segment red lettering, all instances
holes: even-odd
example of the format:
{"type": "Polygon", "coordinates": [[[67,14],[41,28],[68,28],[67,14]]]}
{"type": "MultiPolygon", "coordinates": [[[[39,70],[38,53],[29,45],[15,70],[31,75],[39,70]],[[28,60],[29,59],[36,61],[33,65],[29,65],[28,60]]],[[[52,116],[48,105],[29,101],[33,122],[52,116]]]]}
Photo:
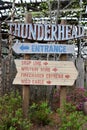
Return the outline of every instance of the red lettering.
{"type": "Polygon", "coordinates": [[[31,61],[27,60],[22,60],[21,63],[23,65],[30,65],[31,63],[31,61]]]}
{"type": "Polygon", "coordinates": [[[41,71],[48,72],[50,72],[50,68],[41,68],[41,71]]]}
{"type": "Polygon", "coordinates": [[[63,78],[63,74],[56,74],[52,73],[50,74],[46,74],[46,78],[53,78],[58,79],[59,78],[63,78]]]}
{"type": "Polygon", "coordinates": [[[35,84],[40,85],[44,84],[44,80],[32,80],[32,84],[35,84]]]}
{"type": "Polygon", "coordinates": [[[24,84],[30,84],[31,82],[31,80],[25,79],[21,79],[21,83],[24,84]]]}
{"type": "Polygon", "coordinates": [[[25,71],[34,71],[34,72],[38,71],[38,68],[34,67],[29,67],[25,66],[20,68],[22,69],[20,70],[25,71]]]}
{"type": "Polygon", "coordinates": [[[41,65],[41,61],[33,61],[33,65],[39,65],[40,66],[41,65]]]}
{"type": "Polygon", "coordinates": [[[21,73],[21,77],[27,78],[25,77],[37,78],[44,78],[44,74],[40,74],[30,73],[21,73]]]}

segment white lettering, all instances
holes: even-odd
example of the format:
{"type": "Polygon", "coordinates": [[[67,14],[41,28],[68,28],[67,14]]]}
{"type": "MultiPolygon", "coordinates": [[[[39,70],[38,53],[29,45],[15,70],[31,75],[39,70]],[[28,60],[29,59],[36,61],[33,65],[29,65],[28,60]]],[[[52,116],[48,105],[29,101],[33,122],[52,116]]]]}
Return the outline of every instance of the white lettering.
{"type": "Polygon", "coordinates": [[[64,31],[65,26],[63,25],[59,26],[58,24],[58,40],[64,40],[65,39],[64,37],[65,29],[64,31]]]}
{"type": "Polygon", "coordinates": [[[71,37],[71,26],[67,25],[66,26],[66,39],[70,39],[71,37]]]}
{"type": "Polygon", "coordinates": [[[72,26],[72,38],[76,38],[77,36],[77,27],[76,26],[72,26]]]}
{"type": "Polygon", "coordinates": [[[14,26],[14,24],[13,23],[9,23],[7,24],[11,27],[9,27],[10,31],[9,29],[9,34],[13,34],[12,26],[14,26]]]}
{"type": "Polygon", "coordinates": [[[46,25],[45,26],[45,30],[44,31],[45,35],[44,40],[46,41],[50,41],[50,34],[51,36],[50,29],[50,25],[48,24],[46,25]]]}
{"type": "MultiPolygon", "coordinates": [[[[84,36],[84,28],[83,26],[67,25],[53,25],[45,24],[47,25],[39,24],[24,24],[11,23],[7,24],[11,27],[9,27],[9,33],[16,36],[29,39],[30,40],[49,41],[56,41],[67,40],[77,38],[84,36]]],[[[46,49],[48,52],[47,46],[46,49]]],[[[41,47],[42,49],[43,51],[43,47],[41,47]]]]}
{"type": "Polygon", "coordinates": [[[20,24],[13,24],[15,25],[14,34],[15,36],[19,36],[20,38],[20,26],[21,28],[20,24]]]}
{"type": "Polygon", "coordinates": [[[57,26],[56,25],[52,25],[51,34],[51,39],[52,41],[57,40],[57,26]]]}
{"type": "Polygon", "coordinates": [[[36,40],[36,26],[38,25],[34,24],[35,25],[29,24],[29,31],[28,29],[29,33],[28,39],[31,39],[36,40]]]}
{"type": "Polygon", "coordinates": [[[22,24],[21,26],[22,30],[21,28],[21,34],[22,38],[27,38],[28,25],[29,24],[24,25],[26,24],[22,24]]]}
{"type": "Polygon", "coordinates": [[[38,30],[37,33],[38,31],[37,40],[43,40],[44,36],[44,28],[42,24],[36,25],[38,26],[38,30]]]}

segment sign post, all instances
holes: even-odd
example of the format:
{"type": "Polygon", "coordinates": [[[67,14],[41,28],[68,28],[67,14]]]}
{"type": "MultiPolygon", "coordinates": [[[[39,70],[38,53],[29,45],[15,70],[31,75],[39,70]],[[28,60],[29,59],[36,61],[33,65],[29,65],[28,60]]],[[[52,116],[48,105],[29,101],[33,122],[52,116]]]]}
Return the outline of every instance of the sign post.
{"type": "MultiPolygon", "coordinates": [[[[60,107],[63,111],[64,109],[64,103],[66,103],[66,98],[67,94],[66,96],[67,92],[67,86],[61,86],[60,91],[60,107]]],[[[66,61],[67,59],[67,55],[66,54],[62,54],[60,57],[61,62],[62,61],[66,61]]],[[[66,26],[66,20],[61,20],[61,24],[65,24],[66,26]]],[[[65,44],[66,44],[66,41],[62,42],[65,44]]],[[[60,43],[61,43],[61,42],[60,41],[60,43]]]]}
{"type": "MultiPolygon", "coordinates": [[[[66,96],[67,92],[67,86],[62,86],[61,84],[60,93],[60,107],[63,111],[64,109],[64,103],[66,103],[66,98],[67,94],[66,96]]],[[[66,61],[67,57],[66,55],[61,55],[60,59],[62,60],[60,61],[66,61]]],[[[71,69],[71,71],[72,71],[72,70],[71,69]]]]}
{"type": "Polygon", "coordinates": [[[73,62],[67,61],[67,55],[65,54],[73,53],[74,51],[74,46],[70,45],[66,45],[66,40],[69,40],[74,38],[78,38],[84,36],[84,28],[81,26],[74,26],[66,25],[66,21],[62,20],[60,25],[53,25],[45,24],[47,25],[39,24],[32,24],[32,16],[31,14],[27,14],[26,17],[26,23],[24,24],[19,24],[13,23],[8,25],[10,25],[10,29],[9,33],[18,37],[21,37],[28,40],[25,40],[25,43],[17,43],[12,47],[15,52],[21,54],[21,53],[25,54],[24,56],[24,60],[15,60],[18,72],[15,79],[14,78],[13,84],[20,84],[24,85],[23,88],[23,107],[24,115],[26,118],[28,114],[29,102],[29,85],[59,85],[61,86],[60,101],[60,108],[64,109],[64,102],[66,102],[66,94],[67,86],[72,86],[77,77],[78,73],[75,67],[73,62]],[[49,54],[53,53],[56,54],[60,54],[60,60],[62,61],[44,61],[30,60],[30,58],[29,53],[33,54],[38,53],[49,54]],[[35,42],[40,41],[47,42],[58,42],[61,44],[47,44],[45,43],[41,44],[41,42],[39,43],[28,43],[30,39],[31,41],[35,42]],[[14,27],[14,30],[11,28],[14,27]]]}
{"type": "Polygon", "coordinates": [[[2,64],[1,51],[1,47],[2,49],[1,44],[2,46],[1,39],[2,39],[1,32],[1,20],[0,23],[0,97],[2,94],[2,64]]]}
{"type": "MultiPolygon", "coordinates": [[[[30,93],[29,89],[30,91],[30,86],[28,86],[24,85],[23,88],[23,113],[25,118],[27,118],[28,114],[29,102],[29,91],[30,93]]],[[[32,21],[32,15],[27,13],[25,19],[26,24],[27,23],[31,23],[32,21]]],[[[30,58],[31,57],[27,54],[25,54],[24,57],[25,61],[26,59],[29,60],[30,58]]],[[[27,40],[24,41],[27,42],[27,40]]]]}

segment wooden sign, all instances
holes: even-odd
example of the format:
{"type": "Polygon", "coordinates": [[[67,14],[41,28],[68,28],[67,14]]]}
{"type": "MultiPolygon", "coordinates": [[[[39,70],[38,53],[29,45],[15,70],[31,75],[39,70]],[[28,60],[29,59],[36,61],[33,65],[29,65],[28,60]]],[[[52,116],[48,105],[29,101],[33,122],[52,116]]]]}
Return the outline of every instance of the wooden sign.
{"type": "Polygon", "coordinates": [[[38,53],[47,54],[49,53],[50,55],[51,53],[58,54],[66,54],[64,53],[69,54],[70,54],[74,53],[75,47],[74,45],[70,45],[58,44],[46,44],[42,43],[44,44],[39,43],[41,44],[35,43],[31,43],[33,44],[27,43],[18,43],[16,42],[13,47],[12,47],[15,52],[19,54],[24,54],[22,53],[27,54],[33,53],[32,54],[38,53]]]}
{"type": "Polygon", "coordinates": [[[69,61],[46,61],[30,60],[15,60],[15,62],[17,69],[18,72],[15,79],[14,78],[13,84],[30,85],[69,85],[69,86],[74,84],[74,82],[76,79],[78,75],[78,73],[75,67],[73,62],[69,61]]]}
{"type": "Polygon", "coordinates": [[[79,25],[78,26],[72,25],[65,25],[57,24],[59,25],[53,24],[36,24],[28,23],[30,24],[22,23],[11,23],[7,24],[9,25],[9,34],[19,37],[21,37],[25,39],[33,40],[34,42],[34,40],[37,41],[63,41],[72,39],[79,38],[84,36],[84,27],[79,25]]]}

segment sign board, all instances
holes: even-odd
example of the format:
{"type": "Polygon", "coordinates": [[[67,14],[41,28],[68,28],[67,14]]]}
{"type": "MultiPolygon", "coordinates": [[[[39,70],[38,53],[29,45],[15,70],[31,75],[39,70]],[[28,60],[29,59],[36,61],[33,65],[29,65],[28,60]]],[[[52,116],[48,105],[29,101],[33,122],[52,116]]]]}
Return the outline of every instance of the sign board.
{"type": "Polygon", "coordinates": [[[62,85],[63,86],[67,85],[72,86],[78,75],[78,73],[75,67],[73,62],[71,61],[47,61],[31,60],[15,60],[15,62],[17,69],[17,74],[13,82],[13,84],[30,85],[62,85]]]}
{"type": "Polygon", "coordinates": [[[78,26],[72,25],[65,25],[57,24],[59,25],[53,24],[36,24],[38,23],[34,24],[30,23],[31,24],[21,23],[8,23],[9,27],[9,34],[19,37],[26,39],[27,39],[35,41],[55,41],[53,42],[58,41],[63,41],[72,39],[79,38],[84,36],[84,27],[79,25],[78,26]]]}
{"type": "Polygon", "coordinates": [[[46,44],[42,43],[44,44],[32,43],[33,44],[27,43],[18,43],[16,42],[13,47],[12,47],[15,52],[19,54],[24,54],[22,53],[27,54],[33,53],[32,54],[38,53],[47,54],[47,53],[52,54],[50,53],[59,54],[66,54],[64,53],[68,54],[72,53],[70,54],[74,53],[75,47],[74,45],[70,45],[60,44],[46,44]]]}

